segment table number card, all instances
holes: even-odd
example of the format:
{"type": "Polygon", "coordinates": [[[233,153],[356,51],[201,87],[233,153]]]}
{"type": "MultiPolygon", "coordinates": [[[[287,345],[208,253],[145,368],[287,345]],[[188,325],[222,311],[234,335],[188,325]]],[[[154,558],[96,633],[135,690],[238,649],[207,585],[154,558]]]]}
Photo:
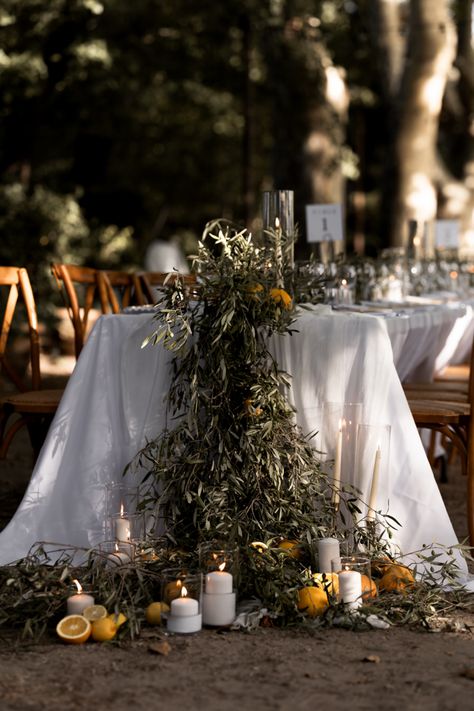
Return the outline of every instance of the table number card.
{"type": "Polygon", "coordinates": [[[436,220],[434,226],[435,248],[453,249],[457,249],[459,245],[459,222],[456,220],[436,220]]]}
{"type": "Polygon", "coordinates": [[[307,240],[309,243],[342,241],[343,237],[342,212],[340,204],[312,204],[306,206],[306,218],[307,240]]]}

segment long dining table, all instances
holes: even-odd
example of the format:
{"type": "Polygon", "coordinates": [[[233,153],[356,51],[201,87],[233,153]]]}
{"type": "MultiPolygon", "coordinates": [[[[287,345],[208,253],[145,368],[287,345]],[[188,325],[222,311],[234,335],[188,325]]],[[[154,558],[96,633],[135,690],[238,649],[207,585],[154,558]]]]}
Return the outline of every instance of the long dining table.
{"type": "MultiPolygon", "coordinates": [[[[170,382],[171,354],[160,345],[140,347],[156,325],[150,310],[131,309],[128,313],[103,316],[96,322],[71,376],[19,508],[0,536],[0,564],[7,564],[27,555],[37,541],[89,548],[104,540],[105,488],[122,480],[125,468],[141,448],[168,425],[166,399],[170,382]]],[[[432,368],[450,332],[466,311],[461,306],[393,313],[336,311],[327,306],[298,308],[292,335],[273,337],[271,347],[280,367],[292,376],[290,396],[299,425],[307,432],[320,426],[316,416],[324,402],[360,402],[365,424],[387,423],[391,429],[390,477],[380,483],[382,493],[389,502],[389,512],[401,525],[393,531],[393,541],[406,556],[424,545],[454,546],[457,540],[404,394],[400,379],[432,368]]],[[[453,551],[463,575],[467,573],[466,563],[457,548],[453,551]]]]}

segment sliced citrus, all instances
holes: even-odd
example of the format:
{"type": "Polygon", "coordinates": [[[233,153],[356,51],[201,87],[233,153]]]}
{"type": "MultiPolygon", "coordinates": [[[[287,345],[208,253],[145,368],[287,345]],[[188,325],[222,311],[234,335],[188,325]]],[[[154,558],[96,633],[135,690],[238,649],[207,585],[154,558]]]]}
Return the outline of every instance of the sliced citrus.
{"type": "Polygon", "coordinates": [[[103,642],[112,640],[115,636],[118,628],[114,621],[108,617],[92,622],[92,637],[95,641],[99,642],[103,642]]]}
{"type": "Polygon", "coordinates": [[[108,619],[111,619],[117,627],[118,628],[119,627],[126,622],[127,622],[127,617],[121,612],[117,613],[112,613],[108,615],[108,619]]]}
{"type": "Polygon", "coordinates": [[[87,641],[87,640],[91,634],[91,624],[83,615],[69,615],[62,619],[56,626],[56,631],[59,637],[65,642],[73,644],[81,644],[87,641]]]}
{"type": "Polygon", "coordinates": [[[85,608],[82,613],[85,618],[91,622],[107,617],[107,609],[102,605],[94,604],[85,608]]]}

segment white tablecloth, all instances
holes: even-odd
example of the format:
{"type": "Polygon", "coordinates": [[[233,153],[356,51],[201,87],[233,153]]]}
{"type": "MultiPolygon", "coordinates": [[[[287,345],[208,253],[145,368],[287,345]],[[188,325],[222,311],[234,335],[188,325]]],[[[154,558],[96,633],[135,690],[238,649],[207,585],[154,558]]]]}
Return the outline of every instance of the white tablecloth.
{"type": "MultiPolygon", "coordinates": [[[[37,540],[89,547],[103,538],[104,486],[120,480],[124,468],[142,446],[163,429],[166,417],[165,398],[168,389],[170,355],[160,346],[139,349],[143,338],[151,332],[153,324],[149,314],[102,316],[94,327],[70,380],[37,463],[24,499],[11,522],[0,535],[0,564],[5,564],[25,555],[37,540]]],[[[370,424],[391,424],[391,464],[390,481],[381,483],[390,499],[390,512],[402,525],[393,538],[405,553],[435,542],[449,546],[457,541],[404,395],[394,363],[392,346],[387,329],[390,320],[343,313],[334,313],[324,307],[300,313],[297,323],[298,333],[274,340],[273,346],[281,367],[293,375],[292,398],[298,410],[300,421],[307,431],[316,423],[312,419],[316,407],[327,401],[338,402],[362,402],[364,421],[370,424]]]]}

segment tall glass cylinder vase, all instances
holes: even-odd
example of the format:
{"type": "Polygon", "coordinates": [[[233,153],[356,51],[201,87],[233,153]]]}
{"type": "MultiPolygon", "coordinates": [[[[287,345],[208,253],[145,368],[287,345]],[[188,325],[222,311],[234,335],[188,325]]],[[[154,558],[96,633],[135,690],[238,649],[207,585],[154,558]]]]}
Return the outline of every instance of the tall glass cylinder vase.
{"type": "Polygon", "coordinates": [[[294,192],[290,190],[276,190],[263,192],[263,220],[264,244],[270,249],[276,280],[276,285],[280,288],[291,288],[294,265],[294,246],[295,238],[294,215],[294,192]]]}
{"type": "Polygon", "coordinates": [[[357,430],[357,438],[355,460],[357,475],[358,487],[361,492],[363,500],[366,504],[366,521],[376,523],[378,510],[387,511],[389,501],[390,483],[389,479],[390,469],[390,439],[391,429],[390,425],[379,424],[375,425],[365,424],[359,424],[357,430]]]}

